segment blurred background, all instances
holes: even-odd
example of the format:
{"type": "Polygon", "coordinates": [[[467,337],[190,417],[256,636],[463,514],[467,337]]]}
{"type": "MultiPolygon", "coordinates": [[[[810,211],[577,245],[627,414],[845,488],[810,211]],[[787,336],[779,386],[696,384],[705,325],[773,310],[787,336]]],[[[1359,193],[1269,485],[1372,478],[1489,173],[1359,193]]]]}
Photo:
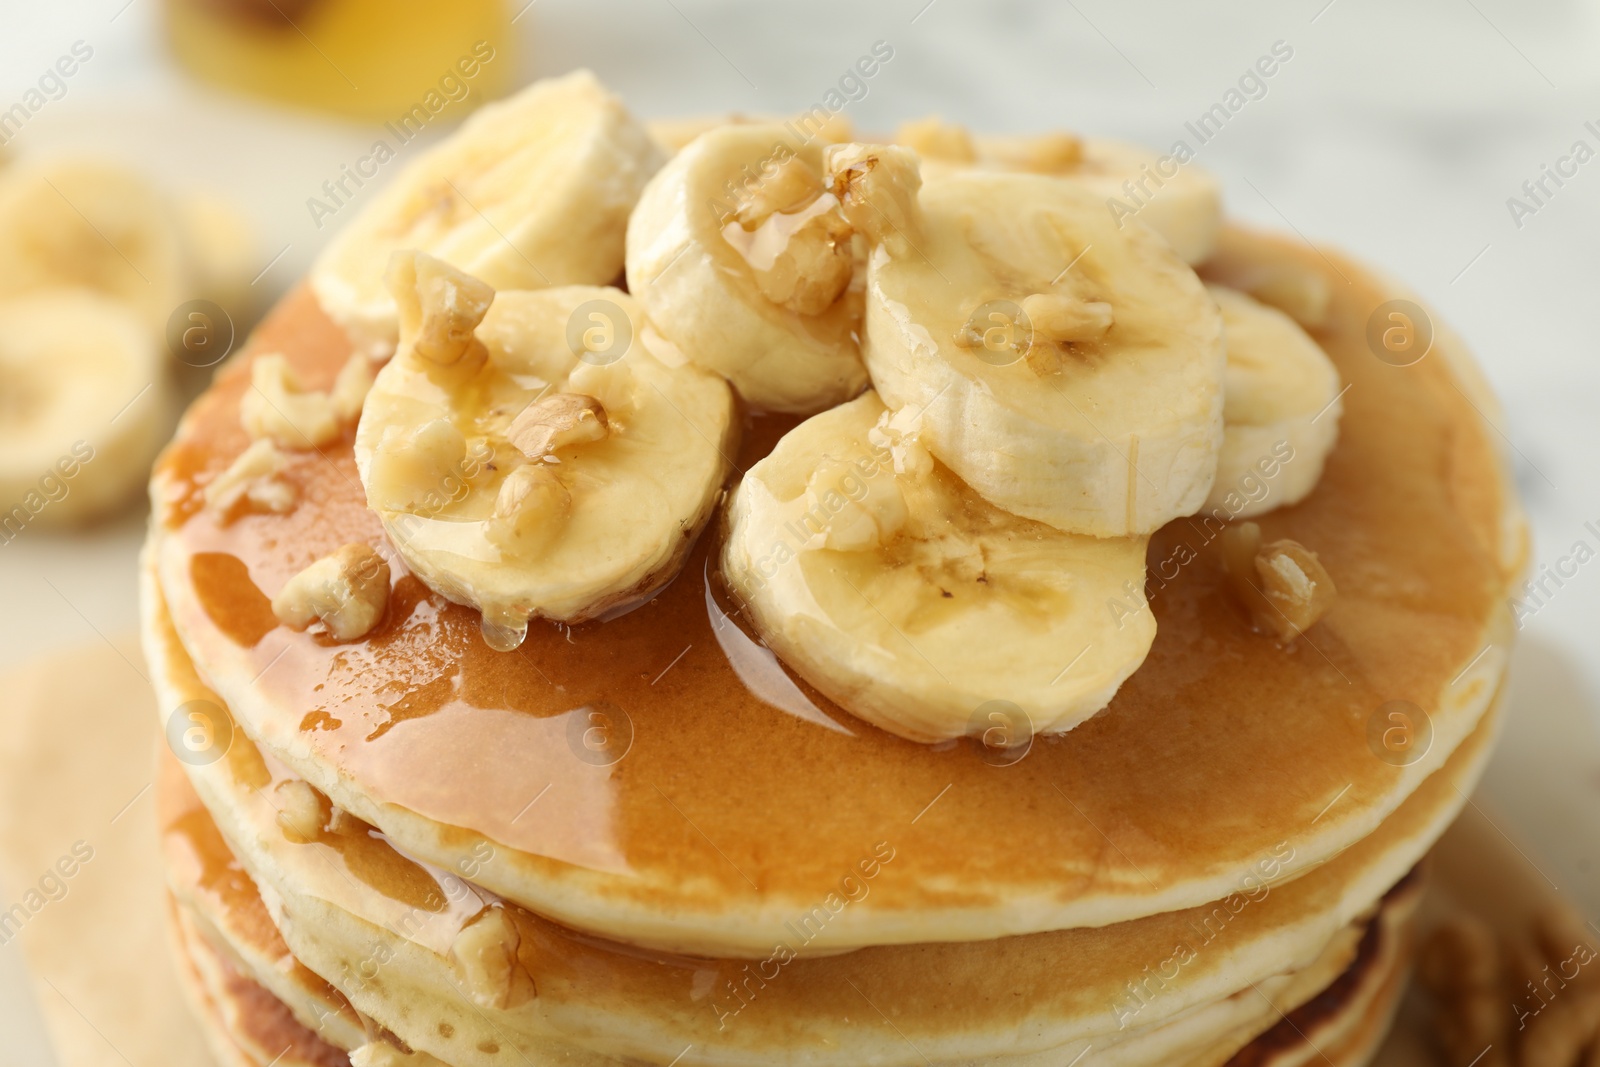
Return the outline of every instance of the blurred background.
{"type": "MultiPolygon", "coordinates": [[[[1472,344],[1505,407],[1484,413],[1512,455],[1536,534],[1536,564],[1564,568],[1525,615],[1516,664],[1514,716],[1483,793],[1544,877],[1600,915],[1600,640],[1600,563],[1574,561],[1578,543],[1600,551],[1600,363],[1595,326],[1600,287],[1600,79],[1600,3],[1559,0],[1533,5],[1507,0],[1282,0],[1221,4],[1095,0],[819,0],[765,4],[712,0],[76,0],[40,5],[7,0],[0,22],[0,214],[6,170],[38,161],[87,158],[125,167],[170,209],[170,231],[177,291],[220,305],[242,339],[252,321],[302,275],[324,240],[413,155],[487,100],[541,77],[589,66],[642,117],[801,111],[842,90],[857,130],[883,130],[931,112],[988,131],[1068,129],[1167,148],[1233,88],[1261,55],[1291,52],[1195,158],[1222,178],[1232,215],[1374,262],[1408,285],[1472,344]],[[400,145],[398,158],[358,184],[347,177],[380,138],[400,145]],[[871,80],[840,86],[847,70],[882,41],[893,56],[871,80]],[[434,93],[421,132],[393,125],[434,93]],[[470,54],[477,73],[443,81],[470,54]]],[[[117,642],[136,628],[135,563],[145,512],[135,487],[78,516],[65,507],[0,534],[0,668],[15,668],[83,642],[117,642]]],[[[46,1063],[11,948],[0,948],[0,1029],[18,1063],[46,1063]]],[[[18,431],[65,378],[33,380],[0,355],[0,449],[18,449],[18,431]]],[[[201,389],[213,371],[165,356],[175,402],[201,389]]],[[[14,474],[35,461],[0,455],[0,483],[20,494],[14,474]]],[[[171,327],[162,304],[145,327],[159,337],[171,327]]]]}

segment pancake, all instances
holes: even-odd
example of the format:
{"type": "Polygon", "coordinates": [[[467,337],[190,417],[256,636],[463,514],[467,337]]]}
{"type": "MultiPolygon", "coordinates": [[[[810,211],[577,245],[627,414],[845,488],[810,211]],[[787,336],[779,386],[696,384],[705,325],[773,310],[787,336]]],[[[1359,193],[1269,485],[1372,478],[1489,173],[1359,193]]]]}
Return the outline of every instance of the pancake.
{"type": "MultiPolygon", "coordinates": [[[[624,1056],[655,1063],[918,1063],[921,1057],[1017,1064],[1067,1062],[1086,1047],[1184,1021],[1256,984],[1274,992],[1284,977],[1316,965],[1340,934],[1411,868],[1459,811],[1492,747],[1499,717],[1494,714],[1367,839],[1298,879],[1273,885],[1252,903],[1242,891],[1228,903],[1119,924],[982,942],[891,946],[790,963],[724,1026],[726,1007],[739,1004],[724,984],[749,974],[742,961],[664,956],[580,934],[506,903],[521,940],[517,955],[537,991],[531,1002],[503,1011],[470,1001],[447,957],[458,932],[497,898],[482,887],[403,853],[377,829],[297,844],[280,831],[272,798],[293,773],[238,732],[224,759],[185,769],[234,851],[264,893],[293,953],[409,1045],[461,1066],[497,1062],[479,1046],[511,1046],[534,1063],[552,1062],[577,1044],[603,1064],[624,1056]],[[1128,985],[1148,981],[1185,941],[1200,946],[1177,980],[1147,985],[1148,999],[1136,1000],[1128,985]],[[893,1013],[892,1021],[865,1008],[869,1002],[893,1013]]],[[[147,573],[147,654],[163,707],[219,698],[202,684],[161,607],[153,576],[147,573]]],[[[1249,1025],[1264,1031],[1278,1018],[1261,1005],[1249,1025]]],[[[1222,1033],[1245,1024],[1214,1011],[1210,1018],[1222,1033]]],[[[212,859],[192,869],[223,868],[229,860],[212,859]]],[[[1235,887],[1259,895],[1254,882],[1235,887]]]]}
{"type": "Polygon", "coordinates": [[[163,752],[155,785],[157,810],[168,888],[181,914],[180,933],[199,933],[237,971],[252,978],[282,1003],[302,1027],[340,1049],[353,1049],[366,1041],[365,1025],[343,995],[293,957],[261,899],[257,889],[224,841],[211,819],[169,752],[163,752]]]}
{"type": "MultiPolygon", "coordinates": [[[[1212,1033],[1229,1033],[1233,1049],[1274,1024],[1283,1013],[1322,995],[1338,975],[1361,959],[1357,947],[1369,941],[1371,924],[1392,919],[1395,897],[1403,897],[1419,878],[1409,877],[1387,895],[1376,917],[1362,917],[1343,930],[1315,962],[1285,979],[1276,976],[1215,1004],[1191,1009],[1172,1021],[1142,1030],[1132,1030],[1096,1044],[1091,1064],[1113,1067],[1122,1064],[1155,1064],[1172,1061],[1197,1043],[1204,1045],[1212,1033]]],[[[173,876],[180,893],[221,901],[225,897],[192,893],[194,877],[204,870],[225,868],[232,859],[214,826],[205,827],[206,814],[175,761],[167,757],[160,772],[163,832],[168,843],[168,862],[179,861],[173,876]],[[191,861],[201,849],[211,858],[203,865],[191,861]]],[[[254,910],[262,906],[258,896],[250,902],[248,882],[242,892],[226,896],[226,909],[254,910]]],[[[223,918],[219,925],[233,930],[247,925],[223,918]]],[[[272,975],[252,974],[261,984],[272,985],[272,975]]],[[[387,950],[378,958],[390,958],[387,950]]]]}
{"type": "MultiPolygon", "coordinates": [[[[1318,992],[1308,999],[1299,995],[1286,1015],[1279,999],[1253,990],[1238,996],[1258,998],[1283,1020],[1251,1041],[1243,1029],[1196,1055],[1181,1053],[1194,1028],[1178,1025],[1163,1028],[1172,1032],[1162,1044],[1166,1054],[1138,1040],[1124,1041],[1080,1061],[1092,1067],[1113,1067],[1129,1063],[1164,1063],[1195,1067],[1217,1067],[1227,1057],[1228,1067],[1262,1067],[1298,1065],[1317,1055],[1338,1067],[1364,1062],[1372,1047],[1374,1022],[1387,1023],[1387,1012],[1376,1013],[1375,1005],[1392,1010],[1402,972],[1393,946],[1401,943],[1401,929],[1408,926],[1421,883],[1414,873],[1388,894],[1375,914],[1361,925],[1357,946],[1351,946],[1348,965],[1330,982],[1324,968],[1315,968],[1318,992]],[[1142,1043],[1144,1058],[1130,1059],[1126,1054],[1142,1043]],[[1238,1054],[1228,1059],[1228,1052],[1243,1044],[1238,1054]],[[1389,994],[1388,1003],[1379,1003],[1379,994],[1389,994]]],[[[274,1067],[279,1064],[319,1067],[350,1062],[339,1058],[339,1053],[286,1022],[288,1006],[273,1002],[270,992],[230,966],[228,952],[220,952],[192,921],[186,909],[173,908],[173,930],[189,991],[220,1063],[228,1067],[274,1067]],[[263,1053],[274,1046],[280,1051],[269,1060],[263,1053]]],[[[169,803],[197,802],[192,793],[182,798],[183,777],[170,762],[161,773],[169,803]]],[[[414,1059],[375,1061],[385,1067],[398,1062],[438,1062],[416,1053],[414,1059]]],[[[372,1062],[358,1055],[363,1067],[372,1062]]]]}
{"type": "Polygon", "coordinates": [[[1356,961],[1333,983],[1314,998],[1290,1012],[1270,1030],[1256,1038],[1226,1063],[1228,1067],[1298,1067],[1323,1061],[1338,1065],[1367,1063],[1381,1045],[1399,1007],[1415,950],[1414,917],[1421,893],[1415,885],[1410,893],[1367,929],[1356,961]]]}
{"type": "MultiPolygon", "coordinates": [[[[1221,1003],[1190,1012],[1149,1032],[1128,1035],[1111,1044],[1097,1043],[1082,1062],[1094,1067],[1160,1063],[1220,1065],[1236,1049],[1249,1045],[1232,1063],[1255,1065],[1297,1062],[1314,1047],[1327,1049],[1338,1027],[1355,1025],[1372,990],[1399,984],[1389,977],[1398,928],[1409,924],[1423,881],[1414,871],[1386,895],[1374,914],[1352,925],[1319,960],[1286,983],[1270,981],[1247,989],[1221,1003]],[[1193,1051],[1213,1031],[1230,1031],[1197,1056],[1193,1051]],[[1230,1020],[1246,1019],[1229,1029],[1230,1020]]],[[[165,837],[178,845],[165,851],[190,877],[174,872],[177,887],[195,889],[195,876],[215,863],[202,867],[189,862],[198,840],[208,853],[228,854],[214,826],[205,826],[205,811],[175,761],[165,759],[158,780],[158,800],[165,837]]],[[[246,885],[241,892],[214,897],[231,909],[255,910],[263,906],[246,885]]],[[[182,926],[192,937],[198,926],[187,913],[182,926]]],[[[271,975],[245,972],[263,985],[271,985],[271,975]]],[[[249,924],[222,921],[222,927],[235,931],[249,924]]],[[[222,954],[230,958],[243,950],[234,945],[222,954]]]]}
{"type": "MultiPolygon", "coordinates": [[[[413,855],[448,869],[469,861],[484,888],[577,929],[666,951],[764,959],[778,943],[803,956],[875,945],[967,941],[1122,922],[1217,901],[1275,847],[1289,850],[1282,875],[1313,869],[1372,832],[1474,729],[1500,683],[1512,630],[1504,598],[1526,555],[1526,539],[1498,447],[1475,407],[1486,404],[1459,341],[1439,328],[1430,358],[1401,369],[1374,359],[1364,336],[1370,311],[1399,291],[1345,258],[1326,259],[1296,243],[1230,231],[1227,255],[1287,260],[1329,278],[1334,294],[1327,326],[1315,334],[1347,383],[1340,441],[1310,498],[1260,518],[1267,538],[1292,537],[1318,552],[1340,589],[1329,615],[1289,650],[1253,633],[1225,596],[1213,518],[1179,519],[1151,539],[1150,584],[1159,631],[1149,657],[1102,714],[1060,738],[1039,738],[1021,763],[995,768],[970,741],[930,747],[906,742],[854,719],[786,672],[721,611],[703,543],[682,575],[649,604],[616,619],[569,628],[537,625],[516,654],[486,647],[473,612],[442,600],[396,564],[387,623],[367,639],[343,645],[278,626],[267,600],[295,572],[350,540],[381,544],[345,439],[290,461],[303,503],[289,515],[247,515],[224,527],[200,506],[202,488],[248,444],[236,414],[253,355],[280,350],[310,387],[327,387],[351,347],[304,288],[289,296],[189,414],[152,481],[159,580],[184,645],[245,733],[294,772],[413,855]],[[1368,724],[1389,700],[1414,702],[1431,720],[1431,748],[1404,767],[1373,757],[1368,724]],[[576,743],[599,708],[631,741],[620,761],[598,767],[576,743]],[[871,892],[797,938],[792,927],[872,866],[871,892]]],[[[741,469],[768,449],[787,423],[761,418],[749,424],[741,469]]]]}
{"type": "Polygon", "coordinates": [[[351,1067],[347,1053],[321,1040],[297,1021],[286,1005],[249,977],[242,973],[198,931],[191,921],[174,905],[170,914],[182,981],[215,1058],[226,1067],[351,1067]]]}

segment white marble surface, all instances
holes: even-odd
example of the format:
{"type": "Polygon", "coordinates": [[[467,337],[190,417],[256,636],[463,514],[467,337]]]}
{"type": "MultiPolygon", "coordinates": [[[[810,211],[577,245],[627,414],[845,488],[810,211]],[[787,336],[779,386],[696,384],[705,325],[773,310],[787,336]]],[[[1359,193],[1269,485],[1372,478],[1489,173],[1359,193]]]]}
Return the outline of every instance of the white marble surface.
{"type": "MultiPolygon", "coordinates": [[[[888,41],[896,53],[847,111],[861,128],[883,128],[933,111],[986,129],[1019,130],[1064,126],[1166,146],[1279,40],[1294,56],[1197,156],[1224,179],[1234,215],[1351,251],[1406,281],[1473,344],[1505,405],[1496,429],[1512,450],[1536,533],[1537,560],[1552,564],[1580,539],[1600,550],[1600,471],[1600,360],[1594,327],[1600,283],[1600,160],[1588,163],[1518,228],[1505,201],[1580,138],[1600,150],[1584,121],[1600,122],[1600,5],[1565,0],[1530,6],[1511,0],[1334,0],[1222,3],[1049,0],[756,3],[728,0],[535,0],[520,18],[525,78],[588,64],[645,116],[722,111],[790,111],[814,104],[876,40],[888,41]]],[[[92,44],[96,56],[14,140],[19,152],[82,148],[129,158],[179,184],[228,190],[246,204],[262,229],[261,266],[288,246],[257,287],[280,292],[306,265],[319,241],[304,200],[369,138],[363,129],[244,102],[192,86],[162,64],[156,0],[80,0],[46,5],[7,0],[0,14],[0,109],[78,39],[92,44]]],[[[1513,720],[1485,787],[1547,875],[1600,916],[1600,750],[1599,563],[1588,564],[1526,622],[1513,720]]],[[[34,530],[0,551],[0,665],[25,661],[52,647],[130,630],[135,620],[133,569],[141,519],[133,515],[92,532],[51,541],[34,530]]],[[[0,1032],[27,1015],[0,950],[0,1032]]]]}

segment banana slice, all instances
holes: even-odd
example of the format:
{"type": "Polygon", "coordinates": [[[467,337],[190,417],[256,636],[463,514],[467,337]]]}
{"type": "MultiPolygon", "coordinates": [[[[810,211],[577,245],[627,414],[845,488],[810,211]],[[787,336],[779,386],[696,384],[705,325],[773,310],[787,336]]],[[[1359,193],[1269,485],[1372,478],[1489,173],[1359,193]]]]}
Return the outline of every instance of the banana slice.
{"type": "MultiPolygon", "coordinates": [[[[694,116],[650,120],[646,122],[647,130],[666,156],[675,155],[699,137],[713,129],[727,125],[770,124],[785,121],[778,117],[767,116],[761,117],[730,113],[717,116],[694,116]]],[[[826,143],[841,143],[854,139],[853,126],[847,117],[837,112],[823,117],[812,114],[802,114],[788,121],[789,131],[803,138],[815,138],[826,143]]]]}
{"type": "Polygon", "coordinates": [[[856,337],[860,311],[851,229],[822,180],[822,139],[797,137],[782,124],[720,126],[705,133],[677,154],[647,186],[630,221],[627,238],[627,278],[630,289],[661,334],[694,361],[727,377],[747,402],[764,409],[807,414],[856,395],[867,383],[856,337]]]}
{"type": "Polygon", "coordinates": [[[1211,173],[1171,155],[1162,155],[1134,145],[1093,138],[1081,139],[1057,133],[1034,136],[978,137],[975,142],[978,161],[1000,167],[1064,177],[1084,185],[1103,199],[1103,210],[1119,221],[1134,216],[1161,235],[1184,261],[1194,266],[1209,258],[1217,245],[1223,219],[1221,185],[1211,173]]]}
{"type": "Polygon", "coordinates": [[[482,611],[486,641],[503,650],[519,646],[531,615],[570,623],[590,619],[645,599],[674,576],[708,515],[725,476],[732,447],[733,396],[724,381],[689,365],[668,366],[644,346],[641,314],[631,297],[617,289],[579,286],[502,293],[424,253],[396,253],[389,280],[400,312],[400,347],[368,392],[355,441],[357,464],[367,497],[403,559],[424,582],[443,596],[482,611]]]}
{"type": "Polygon", "coordinates": [[[414,161],[332,240],[311,269],[310,283],[326,311],[360,341],[391,348],[397,335],[394,304],[383,282],[391,251],[403,249],[425,250],[499,289],[532,289],[559,285],[612,282],[621,272],[626,219],[646,181],[660,164],[660,153],[646,131],[587,70],[537,83],[512,98],[481,108],[455,134],[414,161]]]}
{"type": "Polygon", "coordinates": [[[251,282],[262,261],[255,231],[250,222],[230,202],[208,195],[196,195],[177,200],[176,209],[180,237],[193,277],[196,291],[222,305],[235,315],[248,315],[253,309],[251,282]]]}
{"type": "Polygon", "coordinates": [[[1219,305],[1225,325],[1227,356],[1224,415],[1225,429],[1216,480],[1205,506],[1226,508],[1232,518],[1253,516],[1300,501],[1314,489],[1339,432],[1341,384],[1337,369],[1316,342],[1287,314],[1228,287],[1209,285],[1208,290],[1219,305]]]}
{"type": "Polygon", "coordinates": [[[174,309],[190,295],[184,257],[171,207],[156,188],[136,173],[111,164],[63,160],[8,168],[0,178],[0,298],[51,288],[81,288],[103,293],[133,307],[148,327],[161,332],[174,309]]]}
{"type": "Polygon", "coordinates": [[[1009,725],[1046,733],[1065,732],[1106,706],[1122,682],[1143,662],[1155,635],[1155,621],[1144,600],[1146,537],[1096,538],[1065,533],[990,506],[919,445],[913,420],[892,417],[874,392],[804,421],[748,472],[732,495],[723,571],[773,651],[811,684],[852,713],[902,737],[925,742],[989,731],[992,711],[1015,708],[1009,725]]]}
{"type": "Polygon", "coordinates": [[[149,464],[170,430],[174,395],[161,352],[151,331],[134,311],[102,295],[86,290],[51,290],[0,303],[0,501],[1,541],[10,541],[28,524],[63,525],[94,517],[128,500],[148,478],[149,464]]]}
{"type": "MultiPolygon", "coordinates": [[[[1211,489],[1222,435],[1224,353],[1220,312],[1192,272],[1147,227],[1113,223],[1097,195],[1076,184],[1037,175],[930,167],[919,197],[898,208],[890,190],[865,195],[870,207],[916,213],[896,225],[907,245],[876,244],[868,268],[865,330],[867,363],[875,386],[888,406],[920,413],[925,446],[991,503],[1064,530],[1106,537],[1142,534],[1198,509],[1211,489]]],[[[848,146],[832,150],[834,166],[853,158],[869,179],[885,172],[882,150],[848,146]]],[[[847,211],[855,194],[846,188],[847,211]]]]}
{"type": "Polygon", "coordinates": [[[914,149],[923,159],[943,164],[1038,173],[1077,181],[1103,198],[1105,211],[1118,221],[1135,216],[1163,237],[1184,261],[1194,266],[1208,259],[1217,246],[1223,218],[1220,183],[1209,173],[1173,155],[1162,155],[1119,142],[1080,137],[1060,131],[1037,135],[972,136],[964,127],[933,116],[898,127],[893,142],[914,149]]]}

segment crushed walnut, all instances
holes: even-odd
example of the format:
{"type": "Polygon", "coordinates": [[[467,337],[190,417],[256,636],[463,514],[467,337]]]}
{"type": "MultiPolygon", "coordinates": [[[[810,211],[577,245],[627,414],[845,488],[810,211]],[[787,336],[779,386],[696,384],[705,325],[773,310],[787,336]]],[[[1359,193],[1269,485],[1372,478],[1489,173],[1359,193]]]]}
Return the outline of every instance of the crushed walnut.
{"type": "Polygon", "coordinates": [[[299,495],[294,484],[283,477],[290,460],[270,439],[263,438],[255,441],[230,464],[228,468],[206,485],[203,495],[206,505],[222,524],[227,524],[243,508],[281,514],[292,510],[299,495]]]}
{"type": "Polygon", "coordinates": [[[1586,927],[1564,906],[1551,906],[1538,913],[1527,936],[1500,939],[1484,920],[1468,915],[1453,916],[1430,934],[1419,952],[1418,981],[1433,997],[1436,1013],[1436,1035],[1451,1067],[1593,1067],[1600,1062],[1600,955],[1586,927]]]}
{"type": "Polygon", "coordinates": [[[514,418],[506,432],[507,440],[528,458],[537,460],[571,446],[603,440],[609,433],[608,417],[601,403],[593,397],[574,393],[557,393],[531,403],[514,418]]]}
{"type": "Polygon", "coordinates": [[[1231,526],[1221,535],[1223,561],[1233,593],[1250,614],[1255,628],[1272,633],[1285,642],[1291,642],[1315,625],[1331,607],[1338,591],[1316,554],[1298,542],[1287,538],[1263,544],[1259,525],[1251,521],[1231,526]]]}
{"type": "Polygon", "coordinates": [[[256,357],[251,365],[251,386],[240,399],[240,423],[253,440],[269,440],[280,447],[293,450],[313,450],[338,438],[345,426],[359,416],[373,378],[371,363],[362,355],[353,356],[343,365],[329,393],[306,388],[283,354],[269,353],[256,357]]]}
{"type": "Polygon", "coordinates": [[[399,251],[392,253],[385,277],[385,284],[397,304],[401,345],[421,358],[438,366],[477,365],[487,356],[486,348],[477,338],[474,331],[487,313],[495,295],[493,287],[437,258],[418,251],[399,251]]]}
{"type": "Polygon", "coordinates": [[[347,544],[331,555],[318,560],[290,579],[272,600],[271,607],[278,620],[294,630],[303,630],[319,620],[335,640],[350,641],[365,636],[381,621],[387,605],[390,574],[388,564],[369,545],[347,544]]]}
{"type": "Polygon", "coordinates": [[[569,491],[550,467],[539,462],[518,466],[505,477],[497,494],[493,512],[485,527],[485,537],[500,549],[526,556],[541,548],[551,540],[571,513],[571,496],[569,491]]]}
{"type": "Polygon", "coordinates": [[[918,157],[913,151],[899,146],[852,143],[831,146],[825,150],[825,169],[830,176],[832,193],[839,200],[845,219],[872,244],[885,246],[892,255],[907,255],[921,239],[921,219],[918,198],[921,182],[918,157]]]}
{"type": "Polygon", "coordinates": [[[958,124],[949,123],[936,115],[903,124],[896,130],[893,141],[912,149],[924,158],[956,163],[973,163],[977,157],[973,142],[966,128],[958,124]]]}
{"type": "Polygon", "coordinates": [[[723,236],[747,262],[759,289],[768,300],[802,315],[817,315],[829,308],[847,288],[853,272],[852,228],[841,211],[838,199],[824,187],[820,174],[798,156],[791,156],[776,166],[772,174],[763,179],[723,229],[723,236]]]}
{"type": "Polygon", "coordinates": [[[536,995],[533,980],[518,958],[521,937],[514,922],[504,907],[496,905],[485,910],[458,933],[451,947],[450,954],[461,974],[464,986],[474,1001],[483,1007],[501,1010],[511,1009],[526,1003],[536,995]]]}
{"type": "Polygon", "coordinates": [[[274,791],[277,796],[278,809],[276,819],[286,838],[297,844],[313,843],[318,840],[332,818],[333,808],[327,797],[303,780],[291,779],[279,783],[274,791]]]}

